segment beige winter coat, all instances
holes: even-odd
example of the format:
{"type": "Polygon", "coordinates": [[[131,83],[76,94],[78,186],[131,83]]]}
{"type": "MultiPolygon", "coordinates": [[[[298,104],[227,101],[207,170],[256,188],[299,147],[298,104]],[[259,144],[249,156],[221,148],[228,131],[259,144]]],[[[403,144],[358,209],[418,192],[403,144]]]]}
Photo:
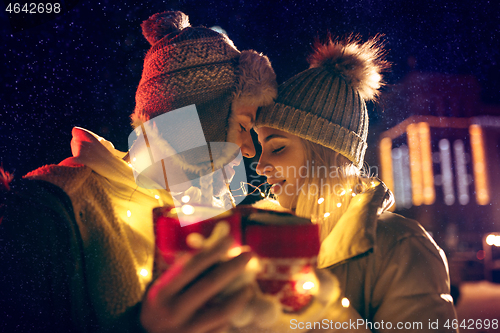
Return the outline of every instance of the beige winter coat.
{"type": "Polygon", "coordinates": [[[418,332],[455,332],[447,327],[456,316],[450,293],[449,277],[447,261],[444,253],[420,224],[413,220],[385,211],[393,202],[392,196],[383,183],[379,184],[354,198],[345,214],[341,218],[327,238],[322,243],[318,260],[318,267],[327,269],[337,276],[340,283],[342,298],[348,298],[350,313],[341,315],[342,318],[328,318],[335,322],[340,321],[346,329],[346,323],[350,321],[348,330],[360,332],[367,328],[375,332],[395,331],[418,332]],[[354,330],[352,324],[353,320],[359,323],[354,330]]]}

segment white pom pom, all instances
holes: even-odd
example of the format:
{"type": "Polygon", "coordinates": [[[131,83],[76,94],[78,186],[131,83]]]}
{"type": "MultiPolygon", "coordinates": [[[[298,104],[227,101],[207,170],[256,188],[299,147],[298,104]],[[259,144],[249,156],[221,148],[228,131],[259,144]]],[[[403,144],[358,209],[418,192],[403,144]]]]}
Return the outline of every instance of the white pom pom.
{"type": "Polygon", "coordinates": [[[360,42],[360,37],[352,35],[342,40],[332,40],[331,38],[325,43],[316,42],[314,46],[315,50],[313,54],[309,56],[308,60],[311,68],[316,68],[323,67],[332,71],[337,75],[341,76],[351,87],[357,91],[364,100],[373,100],[379,95],[379,88],[383,85],[382,78],[380,74],[383,70],[388,68],[389,64],[384,59],[385,51],[378,35],[364,43],[360,42]]]}

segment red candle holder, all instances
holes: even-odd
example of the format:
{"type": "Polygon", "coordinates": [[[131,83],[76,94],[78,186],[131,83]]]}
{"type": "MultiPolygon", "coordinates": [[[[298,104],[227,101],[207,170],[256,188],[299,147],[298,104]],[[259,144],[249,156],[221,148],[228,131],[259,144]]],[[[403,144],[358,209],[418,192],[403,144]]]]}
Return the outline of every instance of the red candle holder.
{"type": "Polygon", "coordinates": [[[190,205],[189,208],[190,212],[189,216],[191,224],[181,226],[177,212],[178,208],[172,207],[158,207],[153,210],[153,214],[155,237],[157,252],[155,260],[163,260],[167,267],[173,263],[175,259],[184,253],[193,252],[198,249],[190,246],[188,237],[195,233],[208,240],[217,224],[223,222],[229,226],[229,233],[235,240],[235,246],[241,246],[242,242],[241,227],[241,218],[238,212],[230,210],[226,211],[211,207],[190,205]],[[210,218],[205,219],[206,216],[214,216],[210,218]]]}
{"type": "Polygon", "coordinates": [[[281,303],[284,312],[298,312],[310,303],[318,289],[318,281],[314,271],[320,246],[318,226],[312,223],[302,224],[286,224],[287,220],[296,222],[302,220],[292,215],[280,214],[275,217],[276,223],[281,219],[282,223],[273,225],[263,224],[248,225],[245,230],[245,242],[259,257],[260,268],[257,274],[257,282],[262,292],[277,297],[281,303]]]}
{"type": "Polygon", "coordinates": [[[257,209],[247,206],[239,206],[229,211],[219,210],[215,208],[202,206],[191,206],[190,224],[180,225],[176,207],[160,207],[153,210],[157,252],[155,259],[155,277],[160,274],[182,254],[197,251],[198,247],[193,247],[190,241],[194,233],[199,238],[206,240],[213,236],[218,225],[223,222],[227,231],[235,240],[234,248],[247,244],[258,257],[258,267],[251,268],[257,272],[256,279],[260,289],[264,293],[276,297],[280,302],[285,312],[298,312],[310,303],[318,289],[318,282],[315,274],[316,260],[320,246],[318,226],[307,220],[299,218],[291,214],[274,212],[257,209]],[[207,219],[202,216],[214,216],[207,219]]]}

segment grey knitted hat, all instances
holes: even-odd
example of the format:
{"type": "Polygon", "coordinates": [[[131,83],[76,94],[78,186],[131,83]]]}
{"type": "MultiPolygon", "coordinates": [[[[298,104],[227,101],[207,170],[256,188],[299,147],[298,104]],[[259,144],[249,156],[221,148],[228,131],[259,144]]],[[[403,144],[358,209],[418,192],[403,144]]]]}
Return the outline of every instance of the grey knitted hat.
{"type": "Polygon", "coordinates": [[[368,121],[368,115],[365,102],[376,98],[382,85],[380,72],[388,67],[388,63],[383,59],[385,54],[379,36],[375,37],[364,43],[360,42],[359,36],[350,36],[342,40],[334,40],[330,39],[325,43],[316,43],[314,52],[308,59],[310,68],[296,75],[278,87],[278,96],[274,104],[262,108],[259,113],[256,122],[257,127],[269,127],[281,130],[298,136],[302,138],[335,150],[347,158],[360,168],[363,164],[364,155],[367,147],[368,121]]]}

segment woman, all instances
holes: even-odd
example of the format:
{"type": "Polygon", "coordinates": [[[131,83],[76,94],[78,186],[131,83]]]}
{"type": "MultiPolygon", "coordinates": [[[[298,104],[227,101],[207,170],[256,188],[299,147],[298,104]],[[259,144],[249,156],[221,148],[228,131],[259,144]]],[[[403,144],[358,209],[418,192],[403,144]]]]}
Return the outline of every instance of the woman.
{"type": "Polygon", "coordinates": [[[261,109],[256,122],[259,141],[263,148],[257,169],[258,173],[266,176],[280,205],[319,224],[322,242],[317,267],[330,270],[339,279],[345,306],[348,300],[351,308],[358,312],[352,319],[363,326],[355,327],[377,331],[400,329],[407,331],[454,331],[450,326],[456,317],[449,290],[448,269],[444,253],[417,222],[386,211],[393,203],[392,195],[381,181],[366,176],[360,171],[367,145],[368,117],[365,101],[376,99],[381,82],[380,72],[387,66],[377,37],[363,44],[355,36],[342,40],[330,40],[324,44],[317,44],[315,51],[309,59],[310,67],[282,84],[275,104],[261,109]]]}

